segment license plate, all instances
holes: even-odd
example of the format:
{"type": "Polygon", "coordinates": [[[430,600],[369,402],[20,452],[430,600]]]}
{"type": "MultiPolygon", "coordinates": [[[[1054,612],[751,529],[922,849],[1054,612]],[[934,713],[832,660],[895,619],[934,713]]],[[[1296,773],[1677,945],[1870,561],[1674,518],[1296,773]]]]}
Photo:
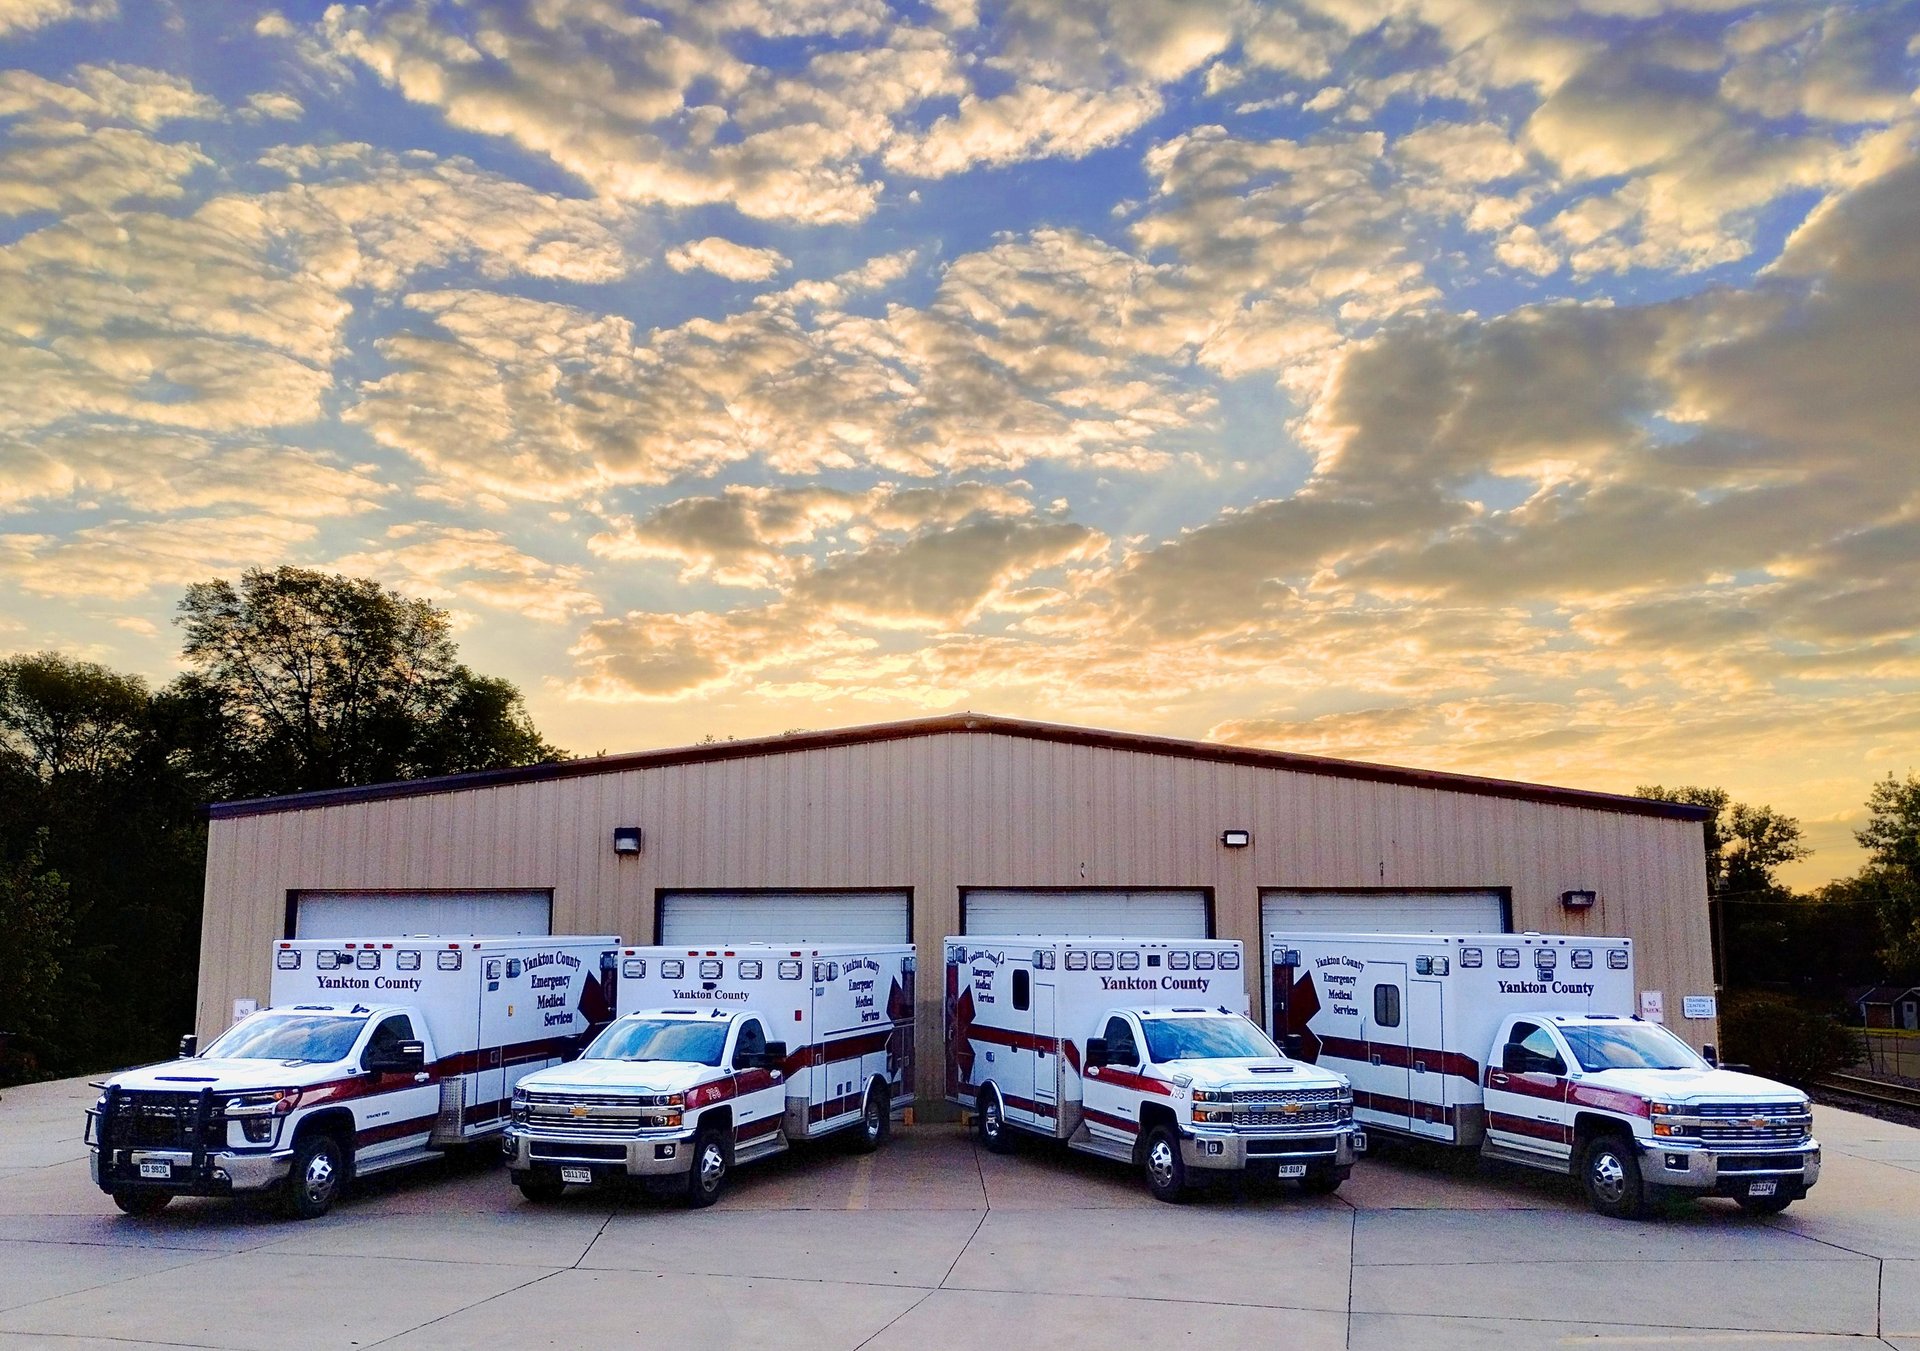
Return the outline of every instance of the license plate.
{"type": "Polygon", "coordinates": [[[589,1184],[593,1181],[592,1171],[587,1168],[569,1167],[560,1169],[561,1180],[565,1183],[578,1184],[589,1184]]]}
{"type": "Polygon", "coordinates": [[[140,1177],[150,1179],[170,1179],[172,1170],[169,1161],[159,1161],[142,1161],[139,1165],[140,1177]]]}
{"type": "Polygon", "coordinates": [[[1292,1179],[1303,1178],[1307,1172],[1307,1166],[1303,1164],[1280,1164],[1277,1169],[1277,1177],[1284,1179],[1292,1179]]]}
{"type": "Polygon", "coordinates": [[[1764,1197],[1776,1195],[1778,1185],[1777,1181],[1770,1180],[1750,1182],[1747,1193],[1749,1197],[1764,1197]]]}

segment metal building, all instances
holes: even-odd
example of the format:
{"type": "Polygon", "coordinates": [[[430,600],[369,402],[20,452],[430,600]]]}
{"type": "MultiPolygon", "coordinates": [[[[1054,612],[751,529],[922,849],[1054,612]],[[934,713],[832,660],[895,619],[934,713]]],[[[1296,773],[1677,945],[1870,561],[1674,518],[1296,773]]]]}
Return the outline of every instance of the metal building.
{"type": "MultiPolygon", "coordinates": [[[[271,941],[282,937],[383,933],[617,932],[630,941],[913,940],[925,973],[936,969],[945,934],[1059,932],[1237,937],[1255,954],[1269,928],[1564,931],[1634,937],[1642,990],[1661,992],[1668,1024],[1695,1046],[1714,1039],[1712,971],[1700,809],[1607,794],[976,715],[958,715],[217,805],[211,811],[197,1022],[203,1036],[227,1025],[236,1000],[265,998],[271,941]]],[[[943,1030],[936,978],[920,980],[921,1094],[935,1100],[943,1030]]],[[[1249,959],[1255,1007],[1264,1006],[1263,961],[1249,959]]]]}

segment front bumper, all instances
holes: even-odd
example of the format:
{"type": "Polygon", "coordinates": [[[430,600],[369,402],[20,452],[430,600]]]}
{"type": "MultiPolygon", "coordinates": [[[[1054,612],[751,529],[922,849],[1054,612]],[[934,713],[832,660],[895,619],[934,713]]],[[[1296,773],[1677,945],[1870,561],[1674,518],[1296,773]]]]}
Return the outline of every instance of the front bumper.
{"type": "Polygon", "coordinates": [[[90,1149],[90,1170],[93,1182],[104,1192],[136,1190],[161,1191],[176,1195],[220,1196],[268,1190],[285,1180],[291,1168],[291,1149],[254,1152],[210,1151],[198,1158],[192,1150],[154,1149],[115,1149],[106,1161],[97,1147],[90,1149]],[[164,1179],[142,1176],[141,1163],[167,1163],[169,1175],[164,1179]]]}
{"type": "Polygon", "coordinates": [[[1349,1123],[1333,1127],[1319,1127],[1304,1131],[1263,1133],[1196,1129],[1181,1135],[1182,1160],[1188,1168],[1222,1171],[1266,1170],[1285,1164],[1304,1164],[1310,1167],[1351,1167],[1357,1155],[1355,1128],[1349,1123]]]}
{"type": "Polygon", "coordinates": [[[1732,1149],[1718,1146],[1661,1141],[1640,1141],[1642,1176],[1651,1185],[1702,1194],[1744,1197],[1753,1181],[1776,1180],[1785,1195],[1801,1196],[1817,1182],[1821,1166],[1821,1151],[1817,1139],[1791,1146],[1732,1149]]]}
{"type": "Polygon", "coordinates": [[[586,1167],[598,1175],[622,1174],[632,1177],[663,1177],[684,1174],[689,1168],[693,1129],[646,1130],[638,1134],[548,1134],[516,1124],[508,1128],[502,1140],[508,1168],[517,1173],[548,1167],[586,1167]]]}

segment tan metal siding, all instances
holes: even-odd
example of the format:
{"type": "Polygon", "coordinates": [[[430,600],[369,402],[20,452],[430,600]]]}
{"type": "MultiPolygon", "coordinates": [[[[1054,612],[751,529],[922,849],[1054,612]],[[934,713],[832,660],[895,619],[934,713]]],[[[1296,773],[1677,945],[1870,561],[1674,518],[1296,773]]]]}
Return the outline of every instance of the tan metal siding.
{"type": "Polygon", "coordinates": [[[805,750],[215,820],[210,825],[198,1025],[203,1034],[224,1027],[233,997],[266,995],[269,944],[281,934],[287,892],[297,889],[551,888],[557,932],[607,932],[650,942],[660,889],[869,886],[910,888],[921,967],[921,1093],[936,1097],[943,1059],[939,940],[958,929],[959,889],[969,886],[1143,886],[1211,888],[1217,932],[1257,948],[1261,887],[1509,888],[1515,928],[1625,934],[1637,939],[1642,987],[1665,991],[1672,1026],[1695,1044],[1713,1038],[1710,1024],[1679,1019],[1680,996],[1712,990],[1699,824],[1591,808],[959,730],[911,739],[810,747],[805,750]],[[614,856],[610,836],[615,825],[641,825],[646,845],[638,859],[614,856]],[[1587,916],[1563,912],[1557,897],[1570,888],[1594,888],[1600,901],[1587,916]],[[1218,837],[1228,826],[1253,830],[1253,847],[1228,851],[1218,837]]]}

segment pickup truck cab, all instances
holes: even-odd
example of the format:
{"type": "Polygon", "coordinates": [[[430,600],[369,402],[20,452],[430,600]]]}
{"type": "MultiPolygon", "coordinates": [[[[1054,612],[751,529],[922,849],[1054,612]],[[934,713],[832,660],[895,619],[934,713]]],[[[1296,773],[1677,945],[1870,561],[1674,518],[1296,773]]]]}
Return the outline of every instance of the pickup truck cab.
{"type": "Polygon", "coordinates": [[[347,1178],[424,1159],[439,1109],[441,1090],[426,1069],[436,1058],[431,1037],[417,1011],[402,1005],[313,1005],[268,1009],[245,1018],[197,1056],[190,1038],[180,1060],[128,1071],[108,1080],[86,1123],[94,1180],[125,1213],[143,1215],[158,1213],[175,1196],[275,1192],[293,1218],[311,1218],[327,1211],[347,1178]]]}
{"type": "Polygon", "coordinates": [[[1662,1027],[1632,1017],[1586,1014],[1513,1015],[1504,1021],[1486,1063],[1486,1154],[1556,1171],[1572,1171],[1597,1211],[1635,1218],[1662,1192],[1729,1197],[1750,1213],[1778,1213],[1818,1181],[1821,1158],[1808,1097],[1795,1089],[1752,1075],[1718,1068],[1662,1027]]]}

